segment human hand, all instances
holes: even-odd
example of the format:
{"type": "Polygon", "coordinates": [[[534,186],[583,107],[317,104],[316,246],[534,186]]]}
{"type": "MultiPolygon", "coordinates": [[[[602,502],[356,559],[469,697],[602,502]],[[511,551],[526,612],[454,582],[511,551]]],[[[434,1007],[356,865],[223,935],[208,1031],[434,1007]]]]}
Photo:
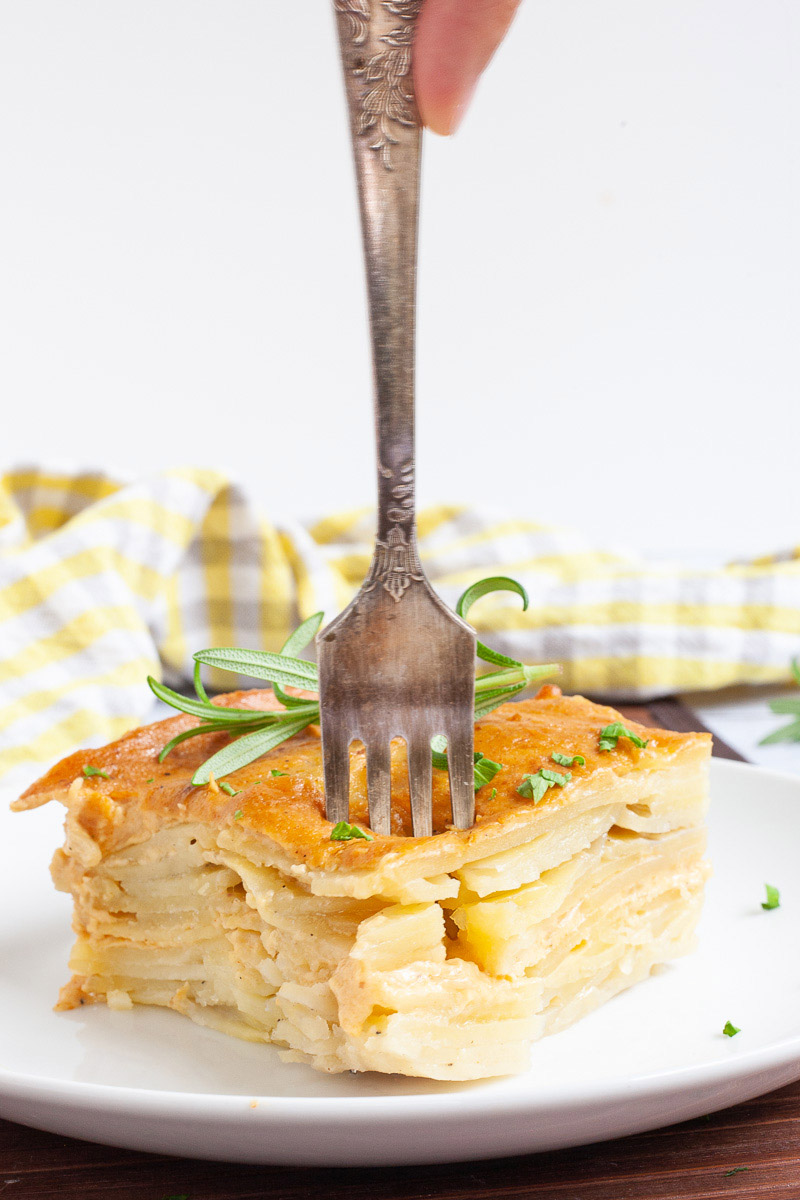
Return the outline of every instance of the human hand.
{"type": "Polygon", "coordinates": [[[437,133],[445,135],[454,133],[462,119],[479,79],[505,34],[521,0],[424,0],[417,29],[414,50],[414,76],[417,100],[423,123],[437,133]]]}

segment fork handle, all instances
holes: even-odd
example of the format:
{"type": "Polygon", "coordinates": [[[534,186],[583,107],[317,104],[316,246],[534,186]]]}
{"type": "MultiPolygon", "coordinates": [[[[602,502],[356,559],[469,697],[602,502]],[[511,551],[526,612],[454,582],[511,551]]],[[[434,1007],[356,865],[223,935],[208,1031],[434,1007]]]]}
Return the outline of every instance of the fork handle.
{"type": "Polygon", "coordinates": [[[378,473],[378,539],[408,545],[417,559],[414,475],[414,382],[415,314],[421,132],[411,73],[411,51],[421,0],[334,0],[345,80],[358,185],[368,288],[374,378],[378,473]]]}

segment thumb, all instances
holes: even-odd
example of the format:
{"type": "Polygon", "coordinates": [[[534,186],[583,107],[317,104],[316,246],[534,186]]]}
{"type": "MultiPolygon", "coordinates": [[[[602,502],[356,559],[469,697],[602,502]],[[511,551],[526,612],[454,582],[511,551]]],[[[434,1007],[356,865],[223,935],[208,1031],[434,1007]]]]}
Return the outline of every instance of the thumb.
{"type": "Polygon", "coordinates": [[[414,75],[417,100],[423,123],[435,132],[446,135],[456,131],[479,79],[509,27],[521,0],[424,0],[414,43],[414,75]]]}

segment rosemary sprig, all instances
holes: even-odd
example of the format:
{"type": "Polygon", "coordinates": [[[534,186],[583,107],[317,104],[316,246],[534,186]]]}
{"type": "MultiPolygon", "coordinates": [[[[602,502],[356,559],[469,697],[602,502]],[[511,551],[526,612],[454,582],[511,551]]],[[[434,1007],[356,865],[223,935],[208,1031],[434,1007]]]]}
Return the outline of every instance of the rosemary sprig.
{"type": "MultiPolygon", "coordinates": [[[[320,718],[319,701],[290,696],[285,690],[286,686],[318,691],[317,666],[297,657],[311,642],[322,624],[323,613],[315,613],[290,636],[279,653],[236,648],[221,648],[199,651],[195,655],[194,683],[196,698],[183,696],[149,676],[147,681],[156,696],[171,707],[199,719],[199,724],[176,735],[163,747],[158,760],[163,761],[181,742],[211,732],[226,733],[235,739],[198,767],[191,781],[197,786],[207,784],[212,774],[218,780],[251,763],[320,718]],[[201,664],[270,682],[277,698],[285,708],[272,712],[214,704],[205,691],[200,674],[201,664]]],[[[557,673],[560,669],[555,663],[528,667],[477,642],[477,657],[501,668],[475,679],[475,721],[480,719],[536,681],[557,673]]],[[[469,587],[459,599],[456,611],[465,620],[473,602],[494,591],[511,591],[522,597],[524,610],[528,608],[528,597],[523,585],[508,577],[491,577],[469,587]]],[[[476,788],[489,780],[488,771],[500,766],[476,754],[476,788]]],[[[448,768],[443,744],[431,749],[435,767],[448,768]]]]}
{"type": "MultiPolygon", "coordinates": [[[[773,744],[781,742],[800,741],[800,696],[789,696],[776,699],[770,702],[770,709],[777,714],[789,714],[795,718],[787,725],[782,726],[763,738],[760,743],[762,745],[773,744]]],[[[791,670],[796,682],[800,685],[800,659],[794,658],[791,664],[791,670]]]]}

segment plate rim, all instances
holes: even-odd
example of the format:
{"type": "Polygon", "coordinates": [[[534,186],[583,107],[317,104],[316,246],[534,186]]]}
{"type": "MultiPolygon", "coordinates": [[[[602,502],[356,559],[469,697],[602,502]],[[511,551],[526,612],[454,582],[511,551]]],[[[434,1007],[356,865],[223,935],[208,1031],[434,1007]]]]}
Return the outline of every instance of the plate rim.
{"type": "Polygon", "coordinates": [[[0,1082],[11,1085],[0,1090],[0,1098],[56,1100],[68,1108],[82,1108],[102,1101],[104,1110],[118,1114],[153,1115],[154,1109],[164,1109],[163,1115],[181,1121],[200,1112],[225,1118],[256,1102],[271,1106],[280,1103],[281,1111],[269,1108],[269,1120],[290,1125],[309,1118],[323,1120],[326,1125],[348,1125],[368,1105],[375,1124],[398,1119],[427,1122],[433,1114],[440,1120],[485,1114],[530,1114],[540,1109],[550,1114],[593,1106],[601,1100],[609,1104],[677,1095],[684,1091],[721,1085],[733,1078],[744,1079],[795,1064],[800,1078],[800,1032],[766,1048],[741,1051],[727,1061],[691,1066],[569,1088],[550,1090],[543,1096],[523,1091],[504,1096],[500,1091],[488,1098],[484,1085],[495,1080],[477,1080],[471,1090],[417,1094],[346,1097],[283,1096],[170,1091],[27,1076],[11,1072],[0,1072],[0,1082]]]}

